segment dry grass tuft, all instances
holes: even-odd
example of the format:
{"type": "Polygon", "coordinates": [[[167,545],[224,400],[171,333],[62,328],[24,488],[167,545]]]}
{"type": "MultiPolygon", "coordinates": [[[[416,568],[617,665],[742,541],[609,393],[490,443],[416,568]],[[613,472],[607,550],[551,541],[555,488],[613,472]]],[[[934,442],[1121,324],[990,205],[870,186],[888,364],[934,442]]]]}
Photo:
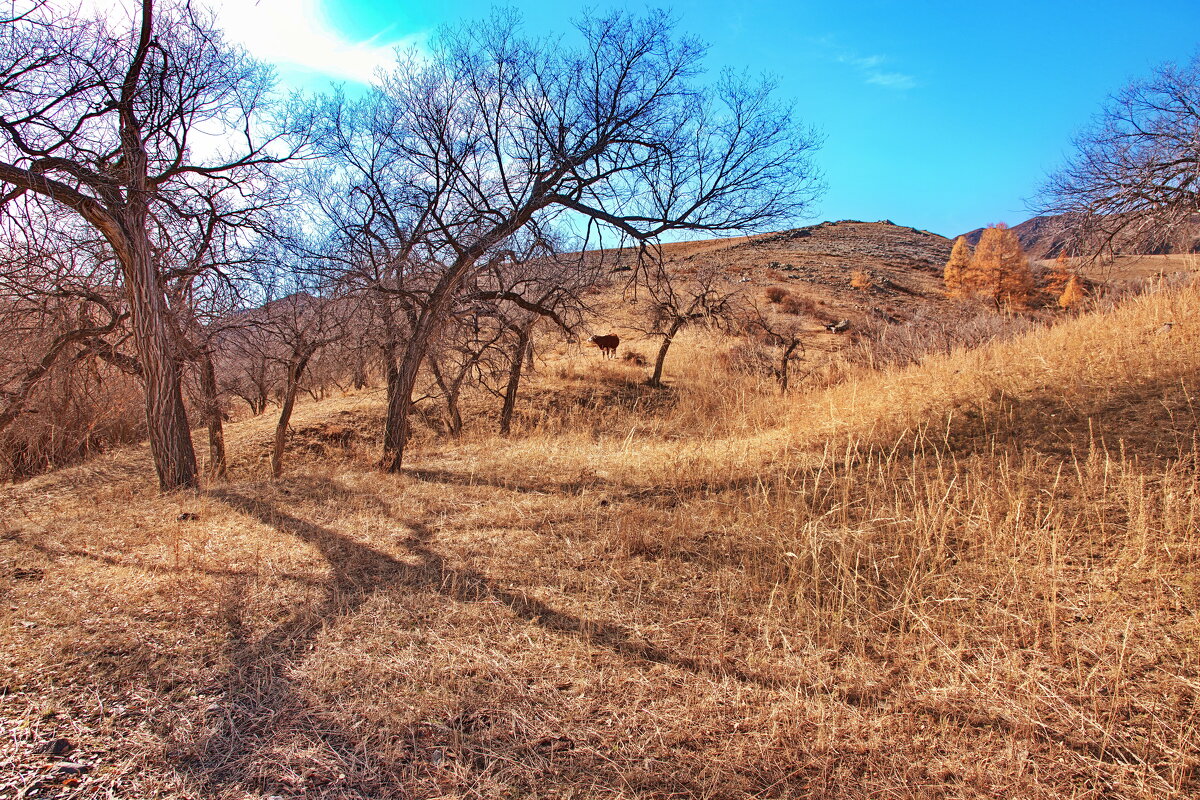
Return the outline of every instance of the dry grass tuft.
{"type": "Polygon", "coordinates": [[[40,785],[31,796],[423,798],[470,797],[982,797],[1191,798],[1200,793],[1200,447],[1200,333],[1191,321],[1200,293],[1194,286],[1137,297],[1112,310],[972,349],[953,346],[914,365],[842,363],[783,401],[767,378],[723,370],[721,353],[737,344],[694,330],[672,349],[668,389],[649,389],[638,366],[567,352],[538,366],[513,439],[491,434],[494,402],[480,396],[463,405],[475,421],[459,441],[440,440],[427,425],[405,476],[373,471],[383,396],[378,389],[299,407],[289,476],[269,482],[262,459],[272,420],[231,424],[232,481],[201,493],[158,497],[141,450],[122,451],[0,491],[0,617],[1,792],[40,785]],[[37,749],[61,737],[90,772],[74,777],[37,749]]]}

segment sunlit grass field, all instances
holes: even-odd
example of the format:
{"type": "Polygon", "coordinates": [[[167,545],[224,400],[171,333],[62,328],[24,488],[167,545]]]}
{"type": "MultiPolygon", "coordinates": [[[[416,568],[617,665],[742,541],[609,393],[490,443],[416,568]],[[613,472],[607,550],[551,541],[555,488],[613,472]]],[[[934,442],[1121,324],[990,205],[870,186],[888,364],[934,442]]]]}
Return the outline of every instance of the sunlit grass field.
{"type": "MultiPolygon", "coordinates": [[[[196,494],[158,495],[146,451],[134,448],[0,490],[0,721],[0,797],[35,797],[622,798],[972,797],[1185,798],[1200,794],[1200,331],[1198,287],[1156,292],[1011,340],[881,371],[848,365],[781,396],[770,377],[747,373],[728,357],[733,341],[703,329],[684,335],[670,355],[666,389],[645,387],[646,370],[579,348],[546,349],[529,381],[511,438],[494,435],[497,399],[482,394],[467,401],[468,429],[457,441],[438,436],[432,409],[402,476],[375,470],[385,391],[375,388],[298,407],[283,479],[267,479],[271,415],[230,425],[231,479],[196,494]],[[49,758],[44,744],[64,738],[72,751],[49,758]],[[62,772],[63,759],[88,766],[83,773],[62,772]]],[[[652,341],[624,344],[651,355],[652,341]]]]}

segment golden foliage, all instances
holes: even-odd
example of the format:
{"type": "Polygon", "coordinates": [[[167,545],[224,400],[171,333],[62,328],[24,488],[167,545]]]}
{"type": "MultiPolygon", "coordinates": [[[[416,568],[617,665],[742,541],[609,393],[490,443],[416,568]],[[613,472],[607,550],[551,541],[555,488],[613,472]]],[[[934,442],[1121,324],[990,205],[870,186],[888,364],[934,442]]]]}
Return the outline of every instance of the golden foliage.
{"type": "Polygon", "coordinates": [[[952,297],[960,297],[965,296],[964,275],[971,263],[971,250],[964,237],[960,236],[955,241],[950,257],[945,266],[943,278],[947,296],[952,297]]]}
{"type": "Polygon", "coordinates": [[[999,307],[1021,308],[1027,305],[1033,286],[1033,282],[1029,262],[1015,232],[1001,223],[985,229],[968,268],[963,277],[964,286],[970,294],[981,294],[990,299],[999,307]]]}
{"type": "Polygon", "coordinates": [[[852,288],[862,291],[868,290],[874,286],[872,278],[870,274],[863,270],[853,270],[851,277],[850,284],[852,288]]]}
{"type": "Polygon", "coordinates": [[[1057,301],[1059,306],[1064,309],[1072,309],[1076,308],[1081,304],[1085,297],[1085,293],[1081,278],[1076,274],[1072,274],[1066,283],[1057,301]]]}

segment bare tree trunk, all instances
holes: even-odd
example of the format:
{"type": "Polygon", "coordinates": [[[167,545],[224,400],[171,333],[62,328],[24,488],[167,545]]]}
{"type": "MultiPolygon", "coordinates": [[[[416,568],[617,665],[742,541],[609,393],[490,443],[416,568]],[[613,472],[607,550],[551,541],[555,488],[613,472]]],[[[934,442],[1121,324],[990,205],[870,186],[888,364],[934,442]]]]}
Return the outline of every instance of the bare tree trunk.
{"type": "Polygon", "coordinates": [[[417,328],[409,341],[400,364],[394,368],[394,380],[389,382],[389,403],[385,426],[383,467],[386,471],[396,473],[401,472],[404,450],[411,435],[411,422],[412,396],[419,370],[425,356],[430,333],[417,328]]]}
{"type": "Polygon", "coordinates": [[[510,371],[500,418],[500,435],[509,436],[511,427],[511,421],[519,388],[522,370],[526,355],[529,350],[531,324],[518,329],[518,339],[511,362],[510,371]]]}
{"type": "Polygon", "coordinates": [[[355,356],[353,373],[352,378],[352,385],[355,390],[360,390],[365,388],[368,382],[365,359],[359,351],[355,356]]]}
{"type": "Polygon", "coordinates": [[[145,234],[145,211],[131,213],[134,219],[124,220],[126,230],[133,232],[126,238],[129,246],[123,254],[119,251],[130,307],[134,343],[142,366],[146,392],[146,412],[149,442],[161,489],[167,491],[198,486],[196,461],[183,399],[179,365],[175,357],[166,320],[167,314],[166,302],[153,266],[149,242],[145,234]]]}
{"type": "Polygon", "coordinates": [[[419,371],[444,312],[462,275],[471,264],[460,261],[451,273],[445,275],[431,294],[428,303],[412,326],[411,334],[405,344],[403,357],[398,366],[394,367],[394,375],[389,375],[388,407],[385,421],[383,467],[388,472],[397,473],[402,470],[404,452],[411,434],[412,397],[419,371]]]}
{"type": "Polygon", "coordinates": [[[442,391],[447,412],[447,433],[452,437],[456,438],[461,434],[462,426],[462,418],[458,402],[462,381],[460,377],[452,382],[446,380],[443,372],[437,363],[436,359],[430,359],[430,367],[438,387],[442,391]]]}
{"type": "Polygon", "coordinates": [[[684,323],[683,320],[675,319],[664,337],[657,354],[653,373],[648,384],[656,387],[661,386],[661,378],[666,357],[674,337],[682,327],[684,323]]]}
{"type": "Polygon", "coordinates": [[[277,424],[271,461],[273,478],[278,478],[282,475],[283,457],[289,424],[301,378],[310,355],[302,355],[298,358],[289,363],[287,381],[279,418],[277,424]]]}
{"type": "Polygon", "coordinates": [[[779,382],[781,395],[788,391],[789,381],[789,371],[791,355],[799,344],[798,340],[787,344],[782,353],[781,362],[779,372],[779,382]]]}
{"type": "Polygon", "coordinates": [[[227,464],[223,431],[222,416],[216,375],[211,351],[205,347],[200,354],[200,387],[204,405],[203,409],[208,433],[210,461],[208,471],[210,480],[224,480],[227,475],[227,464]]]}

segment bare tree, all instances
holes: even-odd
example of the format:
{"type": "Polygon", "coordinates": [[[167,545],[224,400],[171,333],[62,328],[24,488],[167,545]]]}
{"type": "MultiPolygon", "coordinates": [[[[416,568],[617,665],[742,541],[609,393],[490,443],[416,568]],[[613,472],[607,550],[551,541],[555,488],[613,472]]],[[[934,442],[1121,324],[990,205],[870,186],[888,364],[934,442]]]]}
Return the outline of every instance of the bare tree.
{"type": "Polygon", "coordinates": [[[1182,67],[1166,63],[1148,79],[1135,81],[1111,98],[1091,127],[1074,141],[1074,153],[1062,168],[1050,176],[1036,202],[1039,212],[1066,214],[1091,252],[1113,251],[1129,245],[1154,248],[1172,244],[1182,237],[1184,246],[1194,246],[1200,206],[1200,52],[1182,67]]]}
{"type": "Polygon", "coordinates": [[[128,317],[120,297],[110,289],[111,269],[89,244],[76,237],[64,237],[42,228],[8,229],[0,256],[0,331],[8,345],[0,354],[0,432],[18,419],[38,386],[58,364],[78,358],[81,352],[94,352],[112,347],[111,335],[119,332],[128,317]]]}
{"type": "Polygon", "coordinates": [[[742,313],[740,308],[741,286],[729,280],[723,268],[710,263],[685,273],[671,273],[665,267],[657,269],[648,290],[649,302],[647,306],[648,326],[642,332],[661,339],[651,376],[648,382],[651,386],[660,386],[666,358],[676,336],[684,327],[701,322],[708,323],[719,327],[732,324],[742,313]]]}
{"type": "Polygon", "coordinates": [[[280,358],[276,355],[281,346],[277,340],[247,312],[240,312],[227,321],[216,335],[214,352],[218,366],[219,386],[222,392],[245,401],[254,417],[263,414],[273,396],[280,394],[283,376],[279,368],[280,358]]]}
{"type": "Polygon", "coordinates": [[[259,139],[255,120],[270,82],[270,72],[224,42],[209,18],[183,0],[177,0],[156,11],[154,0],[141,0],[137,25],[131,30],[116,30],[107,19],[82,19],[68,3],[41,2],[19,15],[15,1],[0,28],[0,186],[8,213],[20,208],[11,201],[25,194],[72,211],[104,237],[119,263],[146,394],[146,413],[151,451],[163,490],[197,485],[196,466],[181,389],[181,378],[170,330],[160,263],[156,263],[160,220],[196,204],[197,186],[219,181],[247,192],[262,184],[263,169],[291,155],[276,148],[276,138],[259,139]],[[219,143],[212,136],[215,129],[237,133],[219,143]],[[199,157],[197,143],[204,140],[209,157],[199,157]]]}
{"type": "Polygon", "coordinates": [[[313,292],[289,275],[278,285],[289,287],[290,291],[283,297],[269,302],[254,314],[257,324],[266,329],[279,346],[274,352],[284,372],[280,410],[275,432],[271,463],[272,476],[278,478],[282,474],[283,458],[292,413],[306,370],[312,359],[320,350],[341,337],[341,322],[345,309],[339,309],[337,301],[313,292]]]}
{"type": "Polygon", "coordinates": [[[388,412],[384,440],[384,466],[398,472],[409,436],[409,417],[418,373],[464,285],[520,230],[544,231],[569,221],[580,234],[578,250],[604,231],[642,243],[676,231],[738,232],[794,218],[820,189],[809,159],[817,140],[772,99],[772,88],[725,75],[713,85],[699,83],[703,49],[691,39],[675,37],[664,14],[635,18],[618,14],[584,20],[578,27],[582,44],[524,38],[515,19],[501,16],[445,34],[424,54],[405,57],[363,105],[332,102],[320,140],[329,145],[346,186],[343,197],[362,197],[372,212],[360,234],[387,257],[388,269],[404,276],[403,293],[411,313],[408,333],[390,371],[388,412]]]}
{"type": "Polygon", "coordinates": [[[803,340],[806,330],[802,321],[793,316],[774,315],[769,311],[761,308],[752,302],[743,313],[742,326],[752,339],[773,349],[775,358],[770,370],[779,384],[781,394],[786,394],[789,388],[791,363],[798,350],[802,357],[805,351],[803,340]]]}

